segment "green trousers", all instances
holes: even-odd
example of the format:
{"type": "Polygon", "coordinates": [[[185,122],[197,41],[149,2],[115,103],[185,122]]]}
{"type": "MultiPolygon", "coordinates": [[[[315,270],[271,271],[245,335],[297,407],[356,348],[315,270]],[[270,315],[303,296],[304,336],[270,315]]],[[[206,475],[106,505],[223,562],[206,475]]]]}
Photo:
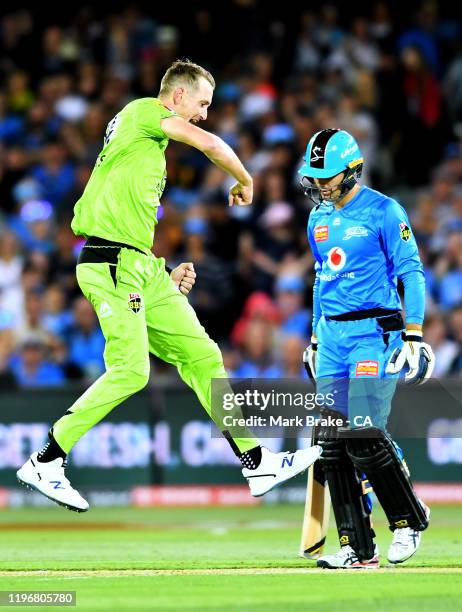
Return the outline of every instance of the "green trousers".
{"type": "MultiPolygon", "coordinates": [[[[92,427],[101,420],[116,406],[133,394],[145,387],[148,382],[150,369],[149,352],[176,366],[181,377],[195,392],[206,411],[211,417],[211,378],[222,379],[227,377],[219,347],[208,336],[187,299],[177,288],[166,271],[164,259],[141,253],[132,249],[122,248],[118,254],[118,264],[100,263],[82,263],[77,265],[77,280],[82,291],[96,311],[106,342],[104,357],[106,370],[53,426],[53,434],[60,447],[67,453],[78,440],[92,427]]],[[[244,438],[233,438],[241,453],[260,444],[251,434],[244,438]]]]}

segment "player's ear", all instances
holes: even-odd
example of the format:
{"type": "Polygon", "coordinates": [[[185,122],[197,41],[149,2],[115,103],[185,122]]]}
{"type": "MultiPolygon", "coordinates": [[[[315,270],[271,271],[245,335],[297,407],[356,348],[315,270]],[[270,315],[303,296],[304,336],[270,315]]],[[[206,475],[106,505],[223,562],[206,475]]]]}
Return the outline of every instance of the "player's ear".
{"type": "Polygon", "coordinates": [[[175,104],[180,104],[184,96],[185,90],[185,89],[181,87],[178,87],[174,90],[173,95],[173,99],[175,104]]]}

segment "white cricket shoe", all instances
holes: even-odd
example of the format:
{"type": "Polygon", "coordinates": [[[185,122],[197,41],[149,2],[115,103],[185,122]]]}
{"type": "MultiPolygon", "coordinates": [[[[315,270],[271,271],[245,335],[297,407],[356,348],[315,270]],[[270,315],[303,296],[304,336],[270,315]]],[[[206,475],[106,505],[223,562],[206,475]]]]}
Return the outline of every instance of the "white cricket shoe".
{"type": "Polygon", "coordinates": [[[86,512],[89,508],[89,504],[71,485],[64,473],[65,462],[62,458],[58,458],[52,461],[43,463],[37,460],[37,452],[34,452],[27,461],[17,472],[17,479],[21,484],[39,492],[56,503],[65,507],[70,510],[78,512],[86,512]]]}
{"type": "Polygon", "coordinates": [[[377,569],[379,566],[379,550],[376,543],[374,546],[374,556],[368,560],[360,560],[357,554],[350,545],[342,546],[337,553],[323,556],[317,560],[317,566],[326,569],[377,569]]]}
{"type": "Polygon", "coordinates": [[[274,453],[264,447],[261,448],[262,455],[260,465],[254,469],[243,468],[242,473],[248,482],[252,496],[258,497],[263,495],[275,487],[307,469],[320,457],[322,450],[321,446],[316,445],[306,449],[298,450],[292,453],[274,453]]]}
{"type": "MultiPolygon", "coordinates": [[[[419,547],[421,539],[422,531],[418,531],[408,527],[394,529],[393,539],[388,551],[387,557],[389,562],[393,564],[401,563],[413,556],[419,547]]],[[[427,518],[428,520],[430,516],[430,508],[421,502],[424,507],[427,518]]]]}

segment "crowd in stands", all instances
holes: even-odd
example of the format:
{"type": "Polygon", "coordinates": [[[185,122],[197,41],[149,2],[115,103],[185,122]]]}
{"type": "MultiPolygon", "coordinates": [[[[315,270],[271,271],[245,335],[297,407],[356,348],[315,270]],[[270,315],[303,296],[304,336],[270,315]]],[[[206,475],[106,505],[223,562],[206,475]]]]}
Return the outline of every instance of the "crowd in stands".
{"type": "MultiPolygon", "coordinates": [[[[221,344],[228,372],[239,377],[304,377],[301,355],[310,338],[313,261],[306,239],[307,220],[312,204],[298,186],[297,172],[308,140],[319,128],[338,127],[350,131],[359,142],[365,161],[363,183],[395,197],[408,211],[425,268],[427,284],[426,340],[435,350],[437,377],[462,375],[462,34],[460,21],[434,0],[412,3],[404,16],[397,2],[372,2],[365,6],[317,3],[287,16],[271,11],[262,0],[238,0],[190,7],[182,17],[134,5],[102,15],[92,6],[81,6],[57,20],[35,15],[35,9],[18,8],[0,17],[0,385],[2,389],[93,382],[104,370],[104,341],[95,313],[81,294],[75,279],[75,262],[84,241],[70,230],[73,207],[83,190],[99,151],[107,123],[130,99],[157,96],[160,78],[173,60],[186,56],[210,69],[218,83],[205,128],[216,133],[234,148],[254,178],[254,205],[228,208],[226,194],[232,180],[195,149],[171,141],[167,150],[168,181],[159,212],[153,251],[172,267],[183,261],[193,261],[198,278],[189,299],[210,335],[221,344]]],[[[153,359],[152,378],[174,375],[171,368],[153,359]]]]}

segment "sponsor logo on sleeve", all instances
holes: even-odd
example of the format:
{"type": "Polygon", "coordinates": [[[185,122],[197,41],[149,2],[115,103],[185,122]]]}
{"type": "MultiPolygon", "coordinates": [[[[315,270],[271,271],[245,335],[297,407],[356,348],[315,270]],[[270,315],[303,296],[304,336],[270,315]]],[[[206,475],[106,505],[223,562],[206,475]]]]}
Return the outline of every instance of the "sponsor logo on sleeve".
{"type": "Polygon", "coordinates": [[[401,222],[399,225],[400,231],[400,236],[403,241],[408,242],[411,237],[411,231],[409,227],[405,222],[401,222]]]}
{"type": "Polygon", "coordinates": [[[377,361],[369,360],[361,361],[356,363],[356,369],[355,376],[357,377],[364,376],[368,376],[377,377],[379,368],[377,361]]]}
{"type": "Polygon", "coordinates": [[[320,226],[316,226],[314,229],[314,239],[316,243],[326,241],[328,238],[328,226],[326,225],[322,225],[320,226]]]}

